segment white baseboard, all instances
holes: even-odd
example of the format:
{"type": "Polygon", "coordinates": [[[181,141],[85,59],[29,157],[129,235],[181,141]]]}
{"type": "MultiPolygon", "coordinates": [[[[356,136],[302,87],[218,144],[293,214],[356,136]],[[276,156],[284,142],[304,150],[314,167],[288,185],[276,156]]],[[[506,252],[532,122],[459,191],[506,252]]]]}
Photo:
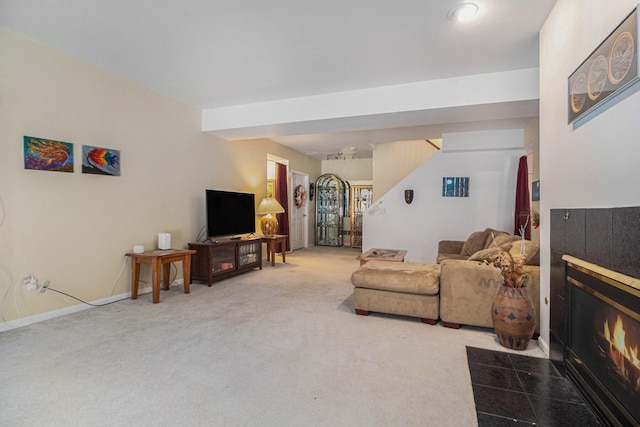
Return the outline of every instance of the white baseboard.
{"type": "MultiPolygon", "coordinates": [[[[31,316],[24,317],[9,321],[0,323],[0,332],[6,331],[29,325],[35,323],[44,321],[70,314],[85,310],[91,308],[96,308],[89,305],[81,303],[60,309],[47,312],[31,316]]],[[[128,292],[92,301],[88,301],[92,304],[100,305],[131,297],[131,292],[128,292]]],[[[139,289],[139,295],[143,295],[152,292],[152,287],[146,287],[139,289]]],[[[172,286],[180,285],[184,282],[182,278],[171,283],[172,286]]]]}
{"type": "Polygon", "coordinates": [[[541,336],[538,339],[538,345],[547,356],[549,356],[550,352],[548,342],[547,344],[541,336]]]}

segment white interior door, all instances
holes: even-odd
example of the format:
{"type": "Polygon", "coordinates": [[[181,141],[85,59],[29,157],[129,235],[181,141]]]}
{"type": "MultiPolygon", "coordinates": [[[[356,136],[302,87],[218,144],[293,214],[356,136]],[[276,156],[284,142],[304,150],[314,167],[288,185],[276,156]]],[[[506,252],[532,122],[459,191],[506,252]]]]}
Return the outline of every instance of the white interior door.
{"type": "Polygon", "coordinates": [[[290,236],[290,245],[292,250],[308,247],[308,222],[309,202],[308,197],[309,181],[308,174],[291,170],[291,182],[290,189],[291,199],[289,204],[290,236]],[[304,192],[304,200],[296,205],[296,190],[300,185],[304,192]]]}

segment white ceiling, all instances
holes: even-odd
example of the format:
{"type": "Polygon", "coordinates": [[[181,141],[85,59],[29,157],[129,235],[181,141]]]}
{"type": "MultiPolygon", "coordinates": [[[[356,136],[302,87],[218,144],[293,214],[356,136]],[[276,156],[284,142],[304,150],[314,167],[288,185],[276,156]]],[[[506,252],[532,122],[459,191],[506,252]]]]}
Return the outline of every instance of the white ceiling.
{"type": "MultiPolygon", "coordinates": [[[[134,0],[123,2],[100,0],[0,0],[0,25],[8,29],[203,110],[470,75],[538,67],[538,32],[556,0],[479,0],[481,19],[463,24],[447,20],[448,10],[465,0],[184,0],[178,1],[134,0]]],[[[372,143],[408,139],[438,138],[444,130],[493,126],[485,120],[476,121],[473,116],[465,116],[465,108],[436,113],[441,123],[422,123],[400,117],[383,129],[360,124],[357,130],[343,129],[328,121],[312,134],[290,135],[263,135],[303,152],[311,153],[320,158],[343,148],[354,146],[359,154],[366,157],[372,143]]],[[[515,127],[529,112],[515,118],[513,113],[492,116],[497,127],[515,127]]]]}

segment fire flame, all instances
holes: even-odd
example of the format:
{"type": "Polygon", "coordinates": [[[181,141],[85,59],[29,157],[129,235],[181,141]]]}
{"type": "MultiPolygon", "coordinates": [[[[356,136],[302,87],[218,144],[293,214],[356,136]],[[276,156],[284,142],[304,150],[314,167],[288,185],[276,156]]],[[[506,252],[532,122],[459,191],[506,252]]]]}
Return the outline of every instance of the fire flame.
{"type": "MultiPolygon", "coordinates": [[[[632,365],[640,369],[640,360],[638,357],[638,345],[632,348],[627,346],[625,340],[626,333],[623,326],[622,318],[618,314],[613,330],[613,338],[611,335],[608,319],[604,323],[604,337],[609,343],[609,354],[616,367],[616,371],[626,382],[630,382],[630,373],[625,363],[627,361],[632,365]]],[[[640,378],[638,378],[635,387],[636,391],[640,391],[640,378]]]]}

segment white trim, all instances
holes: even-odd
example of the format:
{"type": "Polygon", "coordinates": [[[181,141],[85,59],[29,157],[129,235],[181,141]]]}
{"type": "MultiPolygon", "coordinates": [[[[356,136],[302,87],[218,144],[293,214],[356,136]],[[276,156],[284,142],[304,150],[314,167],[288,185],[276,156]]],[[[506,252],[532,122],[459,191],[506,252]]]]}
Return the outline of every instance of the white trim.
{"type": "Polygon", "coordinates": [[[547,356],[549,356],[550,355],[549,346],[544,340],[541,335],[540,335],[537,341],[538,341],[538,345],[547,356]]]}
{"type": "MultiPolygon", "coordinates": [[[[309,189],[309,174],[301,171],[290,169],[289,181],[288,185],[289,193],[289,206],[295,206],[294,197],[294,193],[295,189],[293,185],[293,176],[295,175],[303,177],[303,184],[302,184],[305,189],[309,189]]],[[[306,202],[303,206],[303,215],[304,219],[303,224],[303,248],[309,248],[309,208],[310,202],[307,193],[307,198],[306,202]]],[[[291,229],[291,221],[292,217],[290,213],[289,218],[289,226],[291,229]]]]}
{"type": "Polygon", "coordinates": [[[270,161],[277,163],[286,164],[284,165],[289,166],[289,160],[272,154],[267,153],[267,160],[270,161]]]}

